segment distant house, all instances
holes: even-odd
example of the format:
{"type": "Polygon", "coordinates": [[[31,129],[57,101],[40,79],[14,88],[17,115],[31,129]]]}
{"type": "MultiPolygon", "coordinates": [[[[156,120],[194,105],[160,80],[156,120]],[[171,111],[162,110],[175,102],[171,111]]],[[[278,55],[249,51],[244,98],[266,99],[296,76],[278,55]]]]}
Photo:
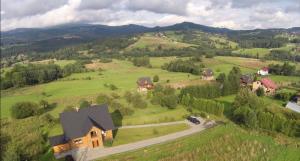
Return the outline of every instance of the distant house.
{"type": "Polygon", "coordinates": [[[271,95],[275,94],[276,89],[278,88],[277,86],[271,79],[267,78],[262,78],[261,80],[253,82],[252,89],[254,91],[255,91],[259,88],[263,88],[265,92],[266,95],[271,95]]]}
{"type": "Polygon", "coordinates": [[[214,78],[213,72],[212,69],[208,69],[210,68],[206,69],[202,72],[202,79],[205,80],[213,80],[214,78]]]}
{"type": "Polygon", "coordinates": [[[242,75],[240,79],[240,85],[243,86],[251,86],[253,82],[253,79],[251,75],[249,74],[245,74],[247,75],[242,75]]]}
{"type": "Polygon", "coordinates": [[[264,76],[269,75],[269,68],[268,67],[264,67],[260,69],[257,73],[259,75],[264,76]]]}
{"type": "Polygon", "coordinates": [[[138,90],[140,92],[148,92],[146,91],[150,90],[154,88],[154,85],[150,77],[142,77],[137,80],[138,90]]]}
{"type": "Polygon", "coordinates": [[[64,134],[55,136],[48,138],[55,154],[60,154],[63,152],[81,148],[92,148],[103,147],[104,141],[113,139],[113,134],[112,132],[115,128],[111,117],[109,113],[107,105],[97,105],[77,110],[78,111],[67,111],[60,114],[60,120],[64,134]]]}

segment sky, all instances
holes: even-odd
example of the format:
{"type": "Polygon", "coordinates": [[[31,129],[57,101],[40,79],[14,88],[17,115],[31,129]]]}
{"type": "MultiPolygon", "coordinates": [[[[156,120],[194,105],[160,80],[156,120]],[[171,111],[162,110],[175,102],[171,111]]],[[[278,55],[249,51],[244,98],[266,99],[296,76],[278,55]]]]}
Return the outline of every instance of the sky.
{"type": "Polygon", "coordinates": [[[70,23],[83,23],[100,24],[116,26],[116,25],[137,24],[151,27],[156,26],[165,26],[186,21],[204,25],[234,29],[274,28],[287,28],[300,26],[300,0],[1,0],[1,31],[6,31],[18,28],[35,28],[46,27],[70,23]]]}

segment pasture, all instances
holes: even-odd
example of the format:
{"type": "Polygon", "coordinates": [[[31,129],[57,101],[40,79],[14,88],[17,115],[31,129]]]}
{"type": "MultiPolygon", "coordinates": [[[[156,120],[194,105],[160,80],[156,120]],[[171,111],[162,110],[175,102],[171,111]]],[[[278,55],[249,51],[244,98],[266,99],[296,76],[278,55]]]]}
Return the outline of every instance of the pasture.
{"type": "MultiPolygon", "coordinates": [[[[117,93],[122,96],[125,91],[136,91],[136,82],[139,77],[147,76],[152,77],[157,74],[160,79],[159,83],[164,84],[168,84],[172,86],[203,84],[209,82],[201,80],[199,76],[186,73],[174,72],[169,72],[161,69],[160,66],[172,60],[179,59],[175,57],[156,57],[149,60],[153,67],[152,68],[138,67],[133,66],[131,62],[120,60],[114,60],[110,63],[95,63],[88,65],[88,68],[95,69],[95,72],[77,73],[54,82],[21,88],[11,89],[1,91],[1,118],[9,118],[10,114],[9,110],[11,106],[17,102],[26,101],[31,101],[38,102],[43,99],[48,101],[51,103],[56,103],[56,107],[48,112],[55,117],[68,106],[78,106],[79,101],[84,98],[95,104],[95,99],[98,94],[103,93],[109,94],[113,92],[117,93]],[[115,92],[104,86],[107,84],[114,84],[118,88],[115,92]]],[[[235,66],[240,67],[243,73],[255,73],[261,67],[266,66],[271,63],[280,63],[275,61],[262,61],[255,59],[232,57],[224,57],[218,56],[211,59],[209,58],[203,58],[203,63],[207,68],[212,68],[215,73],[215,76],[222,72],[227,73],[235,66]]],[[[179,107],[172,111],[148,103],[148,108],[140,111],[138,108],[132,117],[123,119],[124,124],[141,124],[154,122],[158,120],[169,120],[171,119],[178,120],[182,119],[182,116],[187,113],[185,109],[179,107]]],[[[276,76],[270,76],[276,83],[295,82],[299,82],[300,78],[298,77],[276,76]]],[[[55,62],[62,65],[73,62],[72,60],[64,61],[60,61],[55,62]]],[[[300,69],[300,65],[298,63],[296,68],[300,69]]],[[[188,58],[180,58],[184,60],[188,58]]]]}

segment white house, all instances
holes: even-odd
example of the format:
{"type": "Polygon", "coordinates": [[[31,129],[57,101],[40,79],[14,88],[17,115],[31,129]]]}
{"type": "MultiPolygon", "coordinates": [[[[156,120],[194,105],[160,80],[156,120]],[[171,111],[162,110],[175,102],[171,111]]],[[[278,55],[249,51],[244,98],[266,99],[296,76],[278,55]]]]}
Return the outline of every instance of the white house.
{"type": "Polygon", "coordinates": [[[265,76],[269,74],[269,70],[268,67],[264,67],[258,71],[257,74],[262,75],[260,76],[265,76]]]}

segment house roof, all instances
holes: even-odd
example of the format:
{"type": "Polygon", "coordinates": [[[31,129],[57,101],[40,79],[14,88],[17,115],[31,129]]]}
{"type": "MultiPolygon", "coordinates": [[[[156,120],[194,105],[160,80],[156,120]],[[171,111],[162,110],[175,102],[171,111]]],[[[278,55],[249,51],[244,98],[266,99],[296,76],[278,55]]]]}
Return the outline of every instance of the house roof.
{"type": "Polygon", "coordinates": [[[67,142],[64,135],[59,135],[51,137],[49,139],[51,146],[54,146],[67,143],[67,142]]]}
{"type": "Polygon", "coordinates": [[[252,83],[253,81],[252,77],[250,76],[252,75],[242,75],[241,78],[240,78],[243,83],[252,83]]]}
{"type": "Polygon", "coordinates": [[[204,70],[202,74],[204,75],[202,76],[213,76],[213,70],[208,68],[204,70]]]}
{"type": "Polygon", "coordinates": [[[102,105],[97,105],[86,108],[79,109],[78,111],[67,111],[60,114],[60,121],[62,125],[66,141],[67,140],[77,138],[86,135],[90,129],[94,126],[95,126],[103,130],[111,130],[115,129],[113,122],[108,110],[108,106],[106,104],[102,105]]]}
{"type": "Polygon", "coordinates": [[[137,80],[137,84],[139,85],[152,84],[153,84],[151,78],[149,77],[141,77],[137,80]]]}
{"type": "Polygon", "coordinates": [[[277,86],[271,79],[267,78],[262,78],[260,81],[265,87],[275,89],[277,88],[277,86]]]}
{"type": "Polygon", "coordinates": [[[288,105],[287,103],[286,108],[288,108],[296,112],[300,113],[300,105],[297,104],[293,102],[288,102],[288,105]]]}
{"type": "Polygon", "coordinates": [[[269,71],[269,68],[268,67],[264,67],[260,70],[265,71],[269,71]]]}

